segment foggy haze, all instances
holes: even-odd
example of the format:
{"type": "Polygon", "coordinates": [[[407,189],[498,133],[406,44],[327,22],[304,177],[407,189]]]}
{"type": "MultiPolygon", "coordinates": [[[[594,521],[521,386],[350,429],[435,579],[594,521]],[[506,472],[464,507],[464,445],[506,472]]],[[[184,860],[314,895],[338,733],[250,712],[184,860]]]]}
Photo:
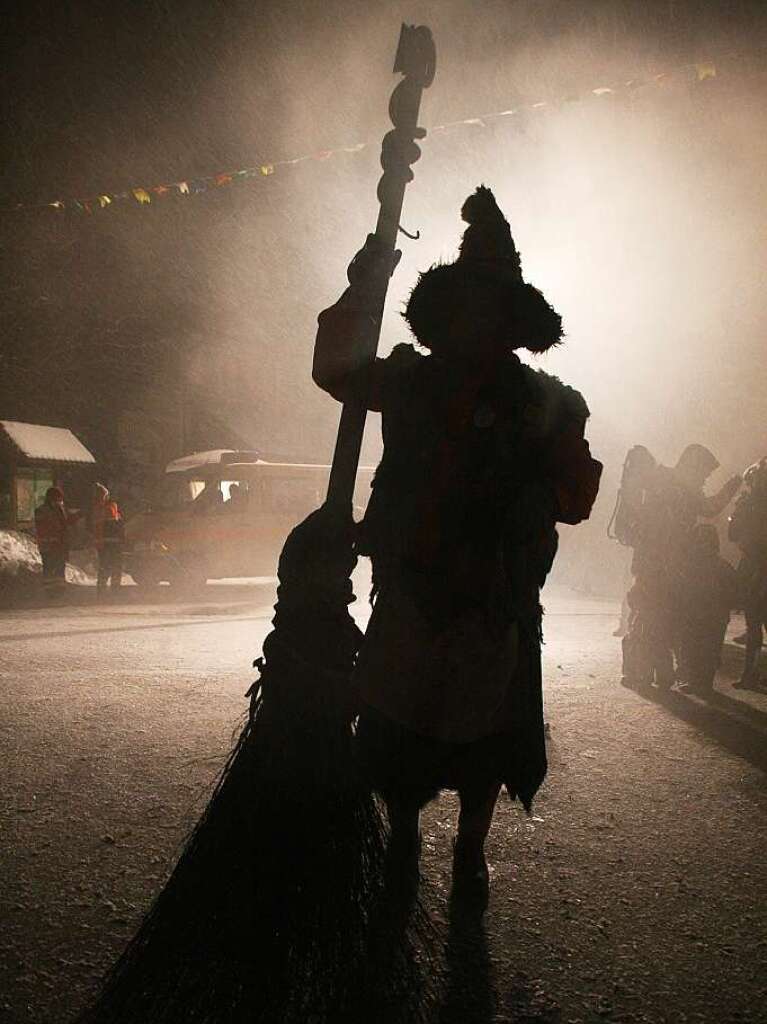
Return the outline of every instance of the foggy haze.
{"type": "MultiPolygon", "coordinates": [[[[11,0],[0,91],[0,650],[0,1021],[96,1024],[172,1022],[507,1024],[618,1021],[646,1024],[767,1024],[767,798],[767,429],[765,422],[767,295],[767,7],[764,0],[151,0],[130,4],[11,0]],[[428,26],[437,49],[436,77],[421,99],[422,150],[403,198],[401,260],[390,281],[378,355],[413,339],[402,315],[419,274],[459,255],[464,200],[486,184],[510,224],[525,277],[563,318],[563,343],[520,359],[579,390],[591,410],[584,445],[579,397],[503,366],[489,334],[505,311],[489,304],[480,334],[460,315],[442,366],[401,364],[371,379],[350,370],[341,317],[325,319],[311,379],[318,316],[346,290],[348,265],[375,227],[400,23],[428,26]],[[319,516],[342,411],[330,392],[357,403],[370,379],[387,411],[387,460],[362,530],[349,530],[348,497],[358,520],[383,449],[380,414],[368,414],[355,490],[348,458],[319,516]],[[486,357],[460,381],[461,354],[474,337],[486,357]]],[[[426,338],[447,280],[466,288],[467,310],[509,281],[507,265],[474,288],[476,271],[432,276],[423,304],[426,338]]],[[[474,260],[507,239],[489,195],[474,196],[474,260]]],[[[537,311],[527,292],[529,329],[543,347],[559,334],[557,317],[537,311]]],[[[338,449],[357,455],[353,407],[338,449]]],[[[404,158],[381,190],[403,179],[404,158]]]]}
{"type": "MultiPolygon", "coordinates": [[[[166,7],[153,10],[160,38],[127,21],[73,23],[55,45],[59,71],[77,72],[60,97],[51,81],[19,100],[18,122],[37,130],[3,181],[15,195],[22,180],[30,202],[177,180],[366,142],[364,151],[278,168],[274,175],[202,195],[80,216],[44,210],[3,217],[11,233],[12,297],[8,334],[58,329],[63,352],[78,335],[81,353],[113,334],[129,352],[136,334],[165,340],[170,368],[160,387],[161,402],[192,394],[254,447],[322,462],[330,458],[339,409],[309,380],[316,313],[336,299],[345,285],[346,265],[376,222],[379,140],[388,129],[387,102],[396,79],[390,71],[400,20],[431,25],[438,48],[438,76],[424,99],[421,122],[428,127],[513,109],[517,114],[427,135],[405,201],[403,225],[421,240],[401,239],[403,259],[392,281],[380,352],[410,337],[399,315],[419,270],[457,253],[461,202],[481,181],[492,187],[512,227],[527,279],[539,286],[562,315],[567,336],[560,350],[531,361],[582,390],[592,408],[591,448],[606,464],[602,491],[592,522],[581,529],[579,550],[594,552],[604,533],[626,448],[640,442],[668,463],[692,440],[709,445],[723,463],[715,484],[767,451],[763,419],[765,199],[764,71],[747,54],[746,22],[716,16],[714,5],[681,6],[678,39],[664,21],[610,13],[609,5],[454,3],[300,5],[201,9],[182,23],[166,7]],[[716,75],[699,82],[694,61],[712,62],[716,75]],[[593,95],[599,87],[617,87],[613,94],[593,95]],[[114,51],[124,63],[105,67],[114,51]]],[[[378,416],[370,416],[363,459],[374,463],[380,452],[378,416]]],[[[26,39],[17,82],[23,83],[40,40],[26,39]]],[[[131,403],[158,389],[155,371],[135,385],[131,403]]]]}

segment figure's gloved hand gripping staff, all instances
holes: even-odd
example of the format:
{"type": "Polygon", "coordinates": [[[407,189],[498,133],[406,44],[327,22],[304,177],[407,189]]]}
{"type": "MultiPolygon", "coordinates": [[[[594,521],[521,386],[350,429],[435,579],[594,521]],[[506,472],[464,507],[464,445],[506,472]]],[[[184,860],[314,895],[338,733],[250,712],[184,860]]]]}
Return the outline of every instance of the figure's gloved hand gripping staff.
{"type": "MultiPolygon", "coordinates": [[[[411,166],[420,157],[420,149],[415,140],[424,138],[426,131],[417,126],[422,92],[431,85],[435,74],[436,54],[431,32],[427,27],[402,25],[393,71],[404,76],[394,90],[389,103],[389,114],[394,127],[383,138],[381,157],[383,173],[376,190],[380,206],[376,228],[348,267],[349,287],[336,305],[321,315],[314,360],[313,374],[315,381],[339,397],[342,393],[334,391],[333,380],[372,363],[376,356],[389,280],[399,260],[396,244],[406,186],[414,177],[411,166]]],[[[345,402],[339,426],[327,496],[327,504],[350,512],[367,408],[365,400],[356,399],[345,402]]]]}

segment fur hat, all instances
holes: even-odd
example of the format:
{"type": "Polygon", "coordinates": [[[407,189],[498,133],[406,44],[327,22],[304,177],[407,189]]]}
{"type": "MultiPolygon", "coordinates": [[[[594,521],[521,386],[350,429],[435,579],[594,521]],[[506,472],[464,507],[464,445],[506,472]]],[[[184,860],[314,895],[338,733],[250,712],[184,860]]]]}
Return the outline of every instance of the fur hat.
{"type": "Polygon", "coordinates": [[[489,318],[493,330],[499,330],[511,348],[525,347],[534,352],[544,352],[562,339],[561,318],[536,288],[523,280],[520,259],[509,225],[498,206],[491,189],[480,185],[462,206],[461,216],[468,224],[460,246],[459,256],[455,263],[436,265],[421,275],[410,296],[404,316],[417,340],[432,351],[439,352],[440,342],[459,308],[476,309],[477,317],[484,321],[489,318]]]}

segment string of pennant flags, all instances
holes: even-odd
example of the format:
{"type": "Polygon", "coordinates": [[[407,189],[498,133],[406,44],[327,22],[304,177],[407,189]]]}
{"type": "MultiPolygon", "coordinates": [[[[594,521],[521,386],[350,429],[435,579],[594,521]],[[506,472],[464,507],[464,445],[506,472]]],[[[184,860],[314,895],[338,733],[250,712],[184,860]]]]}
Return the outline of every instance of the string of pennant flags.
{"type": "MultiPolygon", "coordinates": [[[[193,196],[244,181],[269,177],[284,168],[292,167],[310,161],[326,161],[344,154],[357,154],[373,145],[380,145],[380,140],[375,143],[363,142],[331,149],[321,150],[294,158],[261,163],[257,166],[151,186],[138,186],[115,192],[105,192],[85,198],[62,199],[28,204],[20,203],[4,207],[5,210],[48,209],[59,212],[70,211],[88,215],[126,202],[143,208],[167,196],[193,196]]],[[[633,91],[642,86],[666,84],[681,73],[698,82],[717,77],[721,66],[719,62],[704,61],[680,66],[671,70],[610,85],[595,87],[586,92],[553,101],[541,101],[430,127],[427,134],[434,135],[449,133],[466,127],[485,128],[494,122],[532,112],[555,109],[564,102],[580,101],[589,97],[604,97],[633,91]]]]}

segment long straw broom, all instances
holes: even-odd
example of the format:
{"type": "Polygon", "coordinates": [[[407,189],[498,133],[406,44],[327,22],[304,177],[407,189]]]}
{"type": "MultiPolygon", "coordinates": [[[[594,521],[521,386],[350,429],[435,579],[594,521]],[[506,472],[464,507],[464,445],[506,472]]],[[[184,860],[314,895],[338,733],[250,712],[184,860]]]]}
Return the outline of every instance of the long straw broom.
{"type": "MultiPolygon", "coordinates": [[[[353,597],[350,576],[356,562],[351,504],[365,418],[365,406],[344,406],[326,503],[292,531],[283,548],[278,569],[279,585],[273,627],[257,663],[261,676],[250,690],[250,714],[208,804],[166,884],[105,981],[97,1001],[79,1017],[80,1024],[278,1024],[418,1019],[425,1005],[416,960],[425,940],[424,919],[392,904],[386,881],[386,826],[376,800],[355,767],[353,723],[356,709],[350,676],[362,636],[347,608],[353,597]]],[[[389,102],[394,129],[384,139],[376,242],[378,251],[393,257],[405,188],[418,152],[413,140],[425,134],[416,126],[422,90],[432,82],[435,50],[428,28],[402,25],[394,71],[404,74],[389,102]]],[[[367,282],[370,330],[360,339],[365,359],[375,357],[389,276],[388,270],[367,282]]]]}

